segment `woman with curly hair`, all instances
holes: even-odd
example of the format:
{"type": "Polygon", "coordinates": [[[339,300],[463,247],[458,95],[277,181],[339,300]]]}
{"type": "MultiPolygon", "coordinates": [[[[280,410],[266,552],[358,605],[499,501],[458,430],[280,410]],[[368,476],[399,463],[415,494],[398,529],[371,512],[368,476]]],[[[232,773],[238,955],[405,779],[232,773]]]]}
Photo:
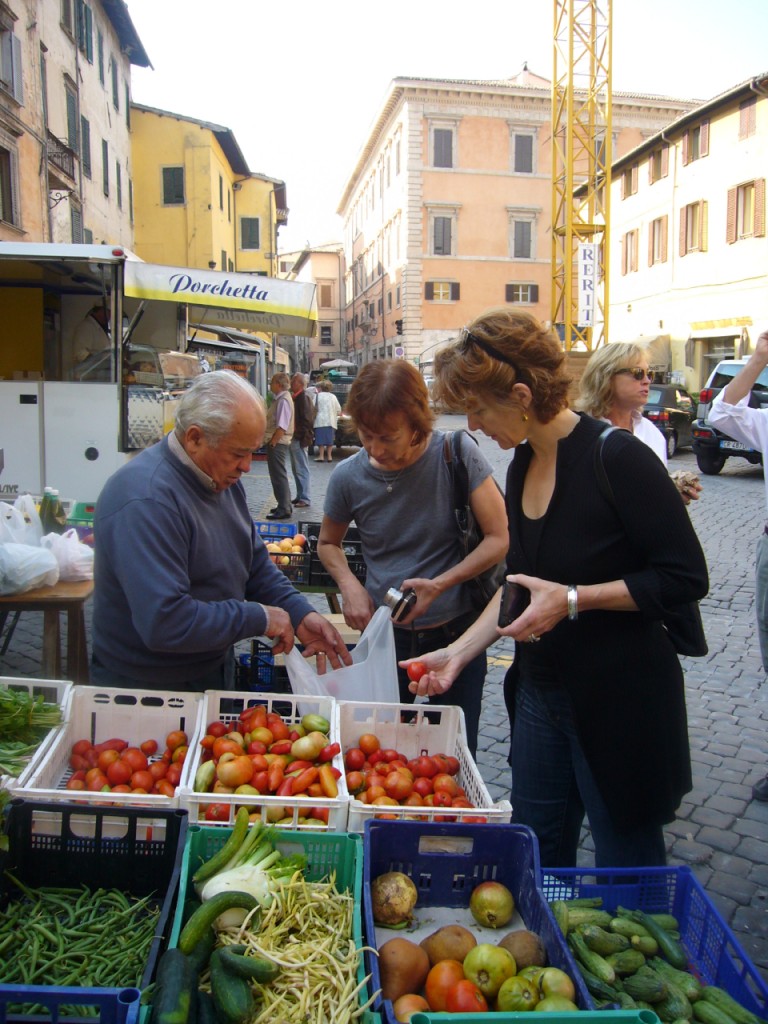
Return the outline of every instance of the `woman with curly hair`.
{"type": "Polygon", "coordinates": [[[527,313],[504,309],[487,311],[464,329],[456,342],[435,354],[435,395],[449,407],[466,410],[470,428],[482,430],[503,449],[516,451],[507,473],[505,504],[509,523],[508,580],[527,589],[530,603],[505,628],[497,627],[500,600],[497,595],[471,629],[443,649],[422,657],[429,670],[412,688],[416,693],[439,696],[467,661],[504,634],[516,640],[515,659],[505,678],[505,699],[510,720],[513,820],[531,826],[538,837],[543,866],[574,865],[585,813],[591,827],[598,866],[664,865],[663,823],[670,821],[692,783],[682,671],[675,648],[662,622],[666,609],[702,598],[709,586],[704,556],[685,509],[659,458],[626,431],[615,431],[602,455],[614,501],[602,491],[595,469],[596,442],[605,424],[567,406],[568,380],[563,349],[554,333],[527,313]]]}

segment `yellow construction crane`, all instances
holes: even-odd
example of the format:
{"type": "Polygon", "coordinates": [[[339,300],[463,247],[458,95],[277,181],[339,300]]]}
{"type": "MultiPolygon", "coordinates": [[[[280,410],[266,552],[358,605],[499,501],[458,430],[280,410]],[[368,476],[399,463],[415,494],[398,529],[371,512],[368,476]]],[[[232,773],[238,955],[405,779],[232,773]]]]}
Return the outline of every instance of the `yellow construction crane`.
{"type": "Polygon", "coordinates": [[[608,245],[612,151],[611,118],[611,0],[554,0],[554,65],[552,85],[552,322],[560,333],[565,350],[592,351],[607,340],[609,279],[608,245]]]}

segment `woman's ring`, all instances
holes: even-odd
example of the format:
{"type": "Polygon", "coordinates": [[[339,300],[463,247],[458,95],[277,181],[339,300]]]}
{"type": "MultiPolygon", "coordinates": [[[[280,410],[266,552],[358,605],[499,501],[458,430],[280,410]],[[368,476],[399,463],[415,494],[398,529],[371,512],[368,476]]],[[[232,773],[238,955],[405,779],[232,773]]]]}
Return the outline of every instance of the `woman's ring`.
{"type": "Polygon", "coordinates": [[[541,638],[541,637],[535,634],[536,633],[531,633],[527,638],[527,642],[539,642],[541,638]]]}

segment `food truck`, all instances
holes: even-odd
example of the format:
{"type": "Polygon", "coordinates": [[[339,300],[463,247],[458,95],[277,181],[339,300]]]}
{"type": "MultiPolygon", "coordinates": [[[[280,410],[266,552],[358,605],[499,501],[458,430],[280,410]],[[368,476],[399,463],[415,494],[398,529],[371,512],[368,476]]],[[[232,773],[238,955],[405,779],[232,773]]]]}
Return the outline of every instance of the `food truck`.
{"type": "Polygon", "coordinates": [[[55,487],[66,497],[79,502],[94,502],[106,480],[131,454],[157,441],[171,428],[180,394],[209,365],[198,356],[203,338],[213,351],[224,346],[231,352],[248,352],[249,376],[263,395],[280,350],[276,343],[280,334],[312,336],[317,319],[314,285],[252,275],[147,264],[122,246],[0,242],[0,445],[4,464],[0,474],[0,499],[11,500],[19,493],[42,494],[44,486],[55,487]],[[80,328],[96,307],[104,311],[102,328],[80,328]]]}

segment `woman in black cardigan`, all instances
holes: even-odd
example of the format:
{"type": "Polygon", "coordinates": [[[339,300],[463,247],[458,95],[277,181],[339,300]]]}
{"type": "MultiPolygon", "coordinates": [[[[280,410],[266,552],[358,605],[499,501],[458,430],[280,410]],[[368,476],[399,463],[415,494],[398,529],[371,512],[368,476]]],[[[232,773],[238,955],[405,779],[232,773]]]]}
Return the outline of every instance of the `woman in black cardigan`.
{"type": "Polygon", "coordinates": [[[446,692],[464,663],[504,634],[516,639],[516,656],[505,680],[505,698],[510,718],[513,820],[531,826],[539,839],[542,865],[574,865],[585,812],[594,837],[596,866],[664,865],[663,823],[671,821],[691,782],[683,676],[678,657],[662,621],[665,610],[702,598],[708,590],[707,568],[701,547],[674,485],[654,453],[626,431],[614,431],[602,457],[614,499],[607,498],[595,472],[595,444],[606,424],[568,409],[564,354],[556,336],[525,311],[489,310],[461,332],[460,340],[437,353],[435,393],[448,408],[466,410],[470,429],[481,429],[505,450],[516,449],[507,473],[506,500],[510,539],[507,566],[509,577],[530,590],[530,605],[506,628],[498,629],[499,594],[467,632],[448,647],[420,658],[431,670],[411,687],[416,693],[434,695],[446,692]]]}

